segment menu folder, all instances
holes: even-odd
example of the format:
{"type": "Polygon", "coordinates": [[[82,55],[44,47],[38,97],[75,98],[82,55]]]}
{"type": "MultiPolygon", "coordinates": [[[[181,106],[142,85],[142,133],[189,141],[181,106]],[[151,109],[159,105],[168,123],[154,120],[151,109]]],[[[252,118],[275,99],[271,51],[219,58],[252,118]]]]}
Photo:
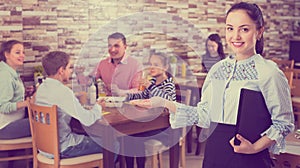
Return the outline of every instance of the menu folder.
{"type": "MultiPolygon", "coordinates": [[[[268,110],[263,96],[261,92],[242,88],[240,93],[240,97],[238,109],[238,112],[236,128],[236,134],[240,134],[241,135],[252,143],[256,142],[261,136],[260,134],[270,127],[272,124],[271,116],[268,110]]],[[[234,144],[239,146],[241,142],[236,138],[234,140],[234,144]]]]}

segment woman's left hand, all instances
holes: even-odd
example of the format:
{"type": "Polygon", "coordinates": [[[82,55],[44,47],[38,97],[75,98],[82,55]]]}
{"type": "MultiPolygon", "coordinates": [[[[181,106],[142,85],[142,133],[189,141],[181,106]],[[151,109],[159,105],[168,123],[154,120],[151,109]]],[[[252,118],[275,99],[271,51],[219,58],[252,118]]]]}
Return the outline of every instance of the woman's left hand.
{"type": "Polygon", "coordinates": [[[241,141],[240,145],[234,145],[234,138],[236,137],[233,137],[230,141],[230,143],[234,150],[234,152],[238,153],[249,154],[253,154],[258,152],[255,149],[254,143],[253,145],[249,140],[248,140],[244,138],[244,137],[239,134],[238,135],[237,133],[236,138],[241,141]]]}

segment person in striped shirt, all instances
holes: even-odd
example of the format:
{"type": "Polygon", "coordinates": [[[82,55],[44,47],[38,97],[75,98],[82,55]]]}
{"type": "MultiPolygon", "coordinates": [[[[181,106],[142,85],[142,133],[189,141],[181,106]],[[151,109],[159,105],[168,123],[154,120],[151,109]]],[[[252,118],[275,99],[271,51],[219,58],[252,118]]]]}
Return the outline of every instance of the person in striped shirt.
{"type": "Polygon", "coordinates": [[[175,101],[176,99],[175,84],[172,76],[169,72],[169,66],[170,68],[169,62],[169,58],[163,53],[152,51],[151,50],[149,61],[148,75],[152,78],[150,79],[142,79],[140,83],[140,84],[144,86],[145,88],[142,92],[134,93],[128,93],[127,96],[127,100],[140,99],[147,99],[156,96],[158,96],[166,99],[175,101]]]}
{"type": "MultiPolygon", "coordinates": [[[[169,58],[163,53],[152,50],[150,53],[149,62],[148,73],[151,77],[151,79],[142,79],[140,83],[146,88],[142,91],[137,93],[127,93],[127,100],[140,99],[148,99],[152,97],[157,96],[164,98],[171,101],[175,101],[176,97],[175,86],[172,75],[168,72],[170,72],[169,58]]],[[[144,141],[139,140],[132,142],[132,140],[125,138],[124,140],[126,145],[124,150],[128,152],[128,156],[125,157],[126,163],[127,168],[134,168],[134,156],[136,156],[137,164],[138,168],[145,168],[145,152],[144,141]]],[[[153,138],[153,134],[158,136],[154,139],[158,139],[164,143],[167,143],[168,135],[169,135],[168,130],[163,129],[155,130],[137,134],[131,136],[139,137],[143,137],[143,140],[148,139],[144,137],[149,137],[153,138]]]]}

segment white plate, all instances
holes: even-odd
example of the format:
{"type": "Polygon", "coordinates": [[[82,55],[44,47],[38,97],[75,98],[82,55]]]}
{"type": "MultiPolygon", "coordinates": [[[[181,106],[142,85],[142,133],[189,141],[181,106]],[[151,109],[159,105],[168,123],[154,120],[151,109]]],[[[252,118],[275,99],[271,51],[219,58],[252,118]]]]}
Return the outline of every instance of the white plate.
{"type": "Polygon", "coordinates": [[[193,73],[194,76],[203,76],[203,77],[207,76],[207,73],[200,72],[198,73],[193,73]]]}
{"type": "Polygon", "coordinates": [[[121,102],[125,101],[126,97],[117,97],[111,96],[108,96],[104,97],[99,97],[99,99],[103,99],[102,98],[106,101],[105,102],[111,103],[112,102],[121,102]]]}
{"type": "Polygon", "coordinates": [[[105,102],[105,106],[108,107],[120,107],[122,106],[124,101],[125,101],[126,97],[120,97],[108,96],[106,97],[99,97],[99,99],[104,98],[105,102]]]}
{"type": "Polygon", "coordinates": [[[106,102],[105,105],[107,107],[121,107],[123,104],[123,102],[114,102],[110,103],[106,102]]]}

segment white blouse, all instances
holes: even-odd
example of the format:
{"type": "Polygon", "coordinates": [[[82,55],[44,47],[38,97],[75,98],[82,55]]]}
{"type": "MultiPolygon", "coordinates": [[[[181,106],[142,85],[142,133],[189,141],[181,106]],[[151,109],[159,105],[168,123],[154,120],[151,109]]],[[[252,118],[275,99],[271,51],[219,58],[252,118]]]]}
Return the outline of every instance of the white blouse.
{"type": "Polygon", "coordinates": [[[201,127],[208,128],[212,122],[234,125],[236,124],[238,109],[239,97],[241,88],[246,88],[248,89],[262,92],[268,109],[270,113],[273,124],[266,130],[262,134],[277,142],[275,145],[271,146],[269,150],[274,153],[282,152],[285,146],[285,142],[284,137],[294,129],[294,117],[293,113],[289,86],[286,78],[284,74],[273,61],[264,59],[261,55],[257,54],[245,60],[237,61],[231,56],[217,63],[212,67],[207,76],[203,85],[201,101],[197,105],[197,107],[191,107],[177,103],[176,104],[177,108],[176,113],[172,113],[170,117],[170,123],[173,128],[196,124],[201,127]]]}

